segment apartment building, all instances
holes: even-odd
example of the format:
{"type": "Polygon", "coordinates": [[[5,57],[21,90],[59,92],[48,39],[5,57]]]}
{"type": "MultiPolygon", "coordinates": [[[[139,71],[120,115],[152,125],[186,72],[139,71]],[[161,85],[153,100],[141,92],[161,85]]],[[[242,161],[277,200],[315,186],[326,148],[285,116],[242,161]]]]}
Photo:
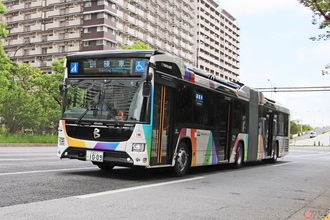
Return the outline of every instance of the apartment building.
{"type": "MultiPolygon", "coordinates": [[[[63,58],[67,53],[79,51],[120,49],[122,45],[130,45],[139,40],[148,44],[154,49],[159,49],[181,57],[187,63],[198,66],[207,71],[232,80],[238,80],[233,76],[239,76],[237,66],[232,65],[239,59],[232,60],[233,54],[239,54],[239,50],[233,51],[230,44],[236,42],[236,31],[232,32],[234,21],[231,16],[224,13],[214,14],[219,21],[217,27],[213,24],[214,32],[207,31],[207,20],[214,17],[207,14],[210,1],[201,2],[193,0],[70,0],[3,0],[2,4],[8,9],[5,17],[9,34],[3,45],[8,57],[19,63],[28,63],[32,66],[41,68],[44,73],[51,73],[50,65],[55,60],[63,58]],[[221,31],[221,24],[225,28],[231,29],[221,31]],[[235,37],[230,36],[234,32],[235,37]]],[[[212,0],[212,7],[217,6],[212,0]]]]}
{"type": "Polygon", "coordinates": [[[6,7],[7,12],[5,16],[7,25],[7,29],[9,32],[7,39],[3,43],[4,50],[9,58],[19,63],[28,63],[34,67],[38,67],[44,72],[51,73],[50,65],[54,61],[63,58],[67,53],[81,50],[82,39],[83,13],[83,7],[84,5],[82,1],[42,0],[22,1],[24,0],[5,0],[1,3],[6,7]]]}
{"type": "Polygon", "coordinates": [[[236,22],[236,19],[226,11],[222,9],[219,9],[219,4],[213,0],[197,0],[196,10],[197,22],[196,28],[197,38],[197,43],[196,66],[206,71],[231,81],[239,81],[240,70],[240,29],[236,22]]]}

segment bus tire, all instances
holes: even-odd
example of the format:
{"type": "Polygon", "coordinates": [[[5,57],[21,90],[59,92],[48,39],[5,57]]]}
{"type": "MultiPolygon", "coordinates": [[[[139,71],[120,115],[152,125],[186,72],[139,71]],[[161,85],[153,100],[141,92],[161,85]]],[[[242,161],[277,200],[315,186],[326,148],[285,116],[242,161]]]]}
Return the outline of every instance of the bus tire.
{"type": "Polygon", "coordinates": [[[179,145],[178,148],[175,162],[174,171],[176,176],[183,176],[187,173],[188,173],[191,163],[191,157],[190,152],[187,145],[183,140],[179,145]]]}
{"type": "Polygon", "coordinates": [[[94,165],[98,166],[101,170],[108,171],[112,170],[114,167],[114,165],[104,163],[98,162],[92,162],[94,165]]]}
{"type": "Polygon", "coordinates": [[[276,163],[278,158],[278,146],[277,142],[275,142],[274,147],[274,151],[273,158],[271,160],[272,163],[276,163]]]}
{"type": "Polygon", "coordinates": [[[236,150],[236,155],[234,165],[235,168],[237,169],[241,167],[243,162],[243,146],[241,142],[239,142],[236,150]]]}

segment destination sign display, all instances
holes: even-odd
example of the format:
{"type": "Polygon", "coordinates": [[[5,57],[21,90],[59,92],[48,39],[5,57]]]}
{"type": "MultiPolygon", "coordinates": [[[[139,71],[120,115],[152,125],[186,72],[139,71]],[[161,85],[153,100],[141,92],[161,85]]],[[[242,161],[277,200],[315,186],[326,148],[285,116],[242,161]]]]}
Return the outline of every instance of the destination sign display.
{"type": "Polygon", "coordinates": [[[69,77],[86,76],[142,76],[142,74],[146,72],[147,64],[148,60],[140,59],[85,59],[87,60],[72,61],[67,64],[68,69],[69,77]]]}

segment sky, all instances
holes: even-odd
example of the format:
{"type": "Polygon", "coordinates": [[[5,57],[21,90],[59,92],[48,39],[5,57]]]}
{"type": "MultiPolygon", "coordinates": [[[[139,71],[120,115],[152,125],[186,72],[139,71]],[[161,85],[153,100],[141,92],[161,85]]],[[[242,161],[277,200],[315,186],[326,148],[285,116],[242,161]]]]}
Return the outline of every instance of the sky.
{"type": "MultiPolygon", "coordinates": [[[[330,86],[330,75],[322,75],[322,71],[327,64],[330,63],[330,41],[313,41],[309,39],[321,33],[325,33],[325,30],[319,30],[317,25],[312,24],[313,14],[311,10],[305,7],[296,0],[219,0],[220,9],[224,9],[237,19],[236,22],[240,28],[240,81],[249,86],[256,88],[287,87],[324,86],[330,86]]],[[[264,93],[266,97],[273,99],[290,109],[291,113],[291,120],[298,120],[300,124],[307,124],[313,127],[317,127],[330,126],[330,91],[326,92],[290,92],[264,93]]]]}

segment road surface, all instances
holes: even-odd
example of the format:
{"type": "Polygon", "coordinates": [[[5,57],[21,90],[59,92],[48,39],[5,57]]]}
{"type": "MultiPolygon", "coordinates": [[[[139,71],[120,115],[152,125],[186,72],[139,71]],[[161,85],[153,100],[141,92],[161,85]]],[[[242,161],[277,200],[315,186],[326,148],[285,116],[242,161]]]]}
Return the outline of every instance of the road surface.
{"type": "MultiPolygon", "coordinates": [[[[115,167],[114,171],[108,172],[102,171],[88,162],[72,160],[61,160],[56,157],[56,147],[0,147],[0,182],[1,186],[0,209],[0,220],[35,219],[142,219],[287,219],[295,215],[304,219],[303,213],[306,206],[330,189],[329,173],[330,165],[330,147],[291,147],[289,155],[275,164],[263,162],[246,164],[243,168],[237,170],[227,165],[197,168],[191,169],[190,173],[182,178],[174,177],[170,171],[166,169],[141,170],[115,167]]],[[[324,210],[315,210],[313,216],[326,214],[324,210]]]]}

